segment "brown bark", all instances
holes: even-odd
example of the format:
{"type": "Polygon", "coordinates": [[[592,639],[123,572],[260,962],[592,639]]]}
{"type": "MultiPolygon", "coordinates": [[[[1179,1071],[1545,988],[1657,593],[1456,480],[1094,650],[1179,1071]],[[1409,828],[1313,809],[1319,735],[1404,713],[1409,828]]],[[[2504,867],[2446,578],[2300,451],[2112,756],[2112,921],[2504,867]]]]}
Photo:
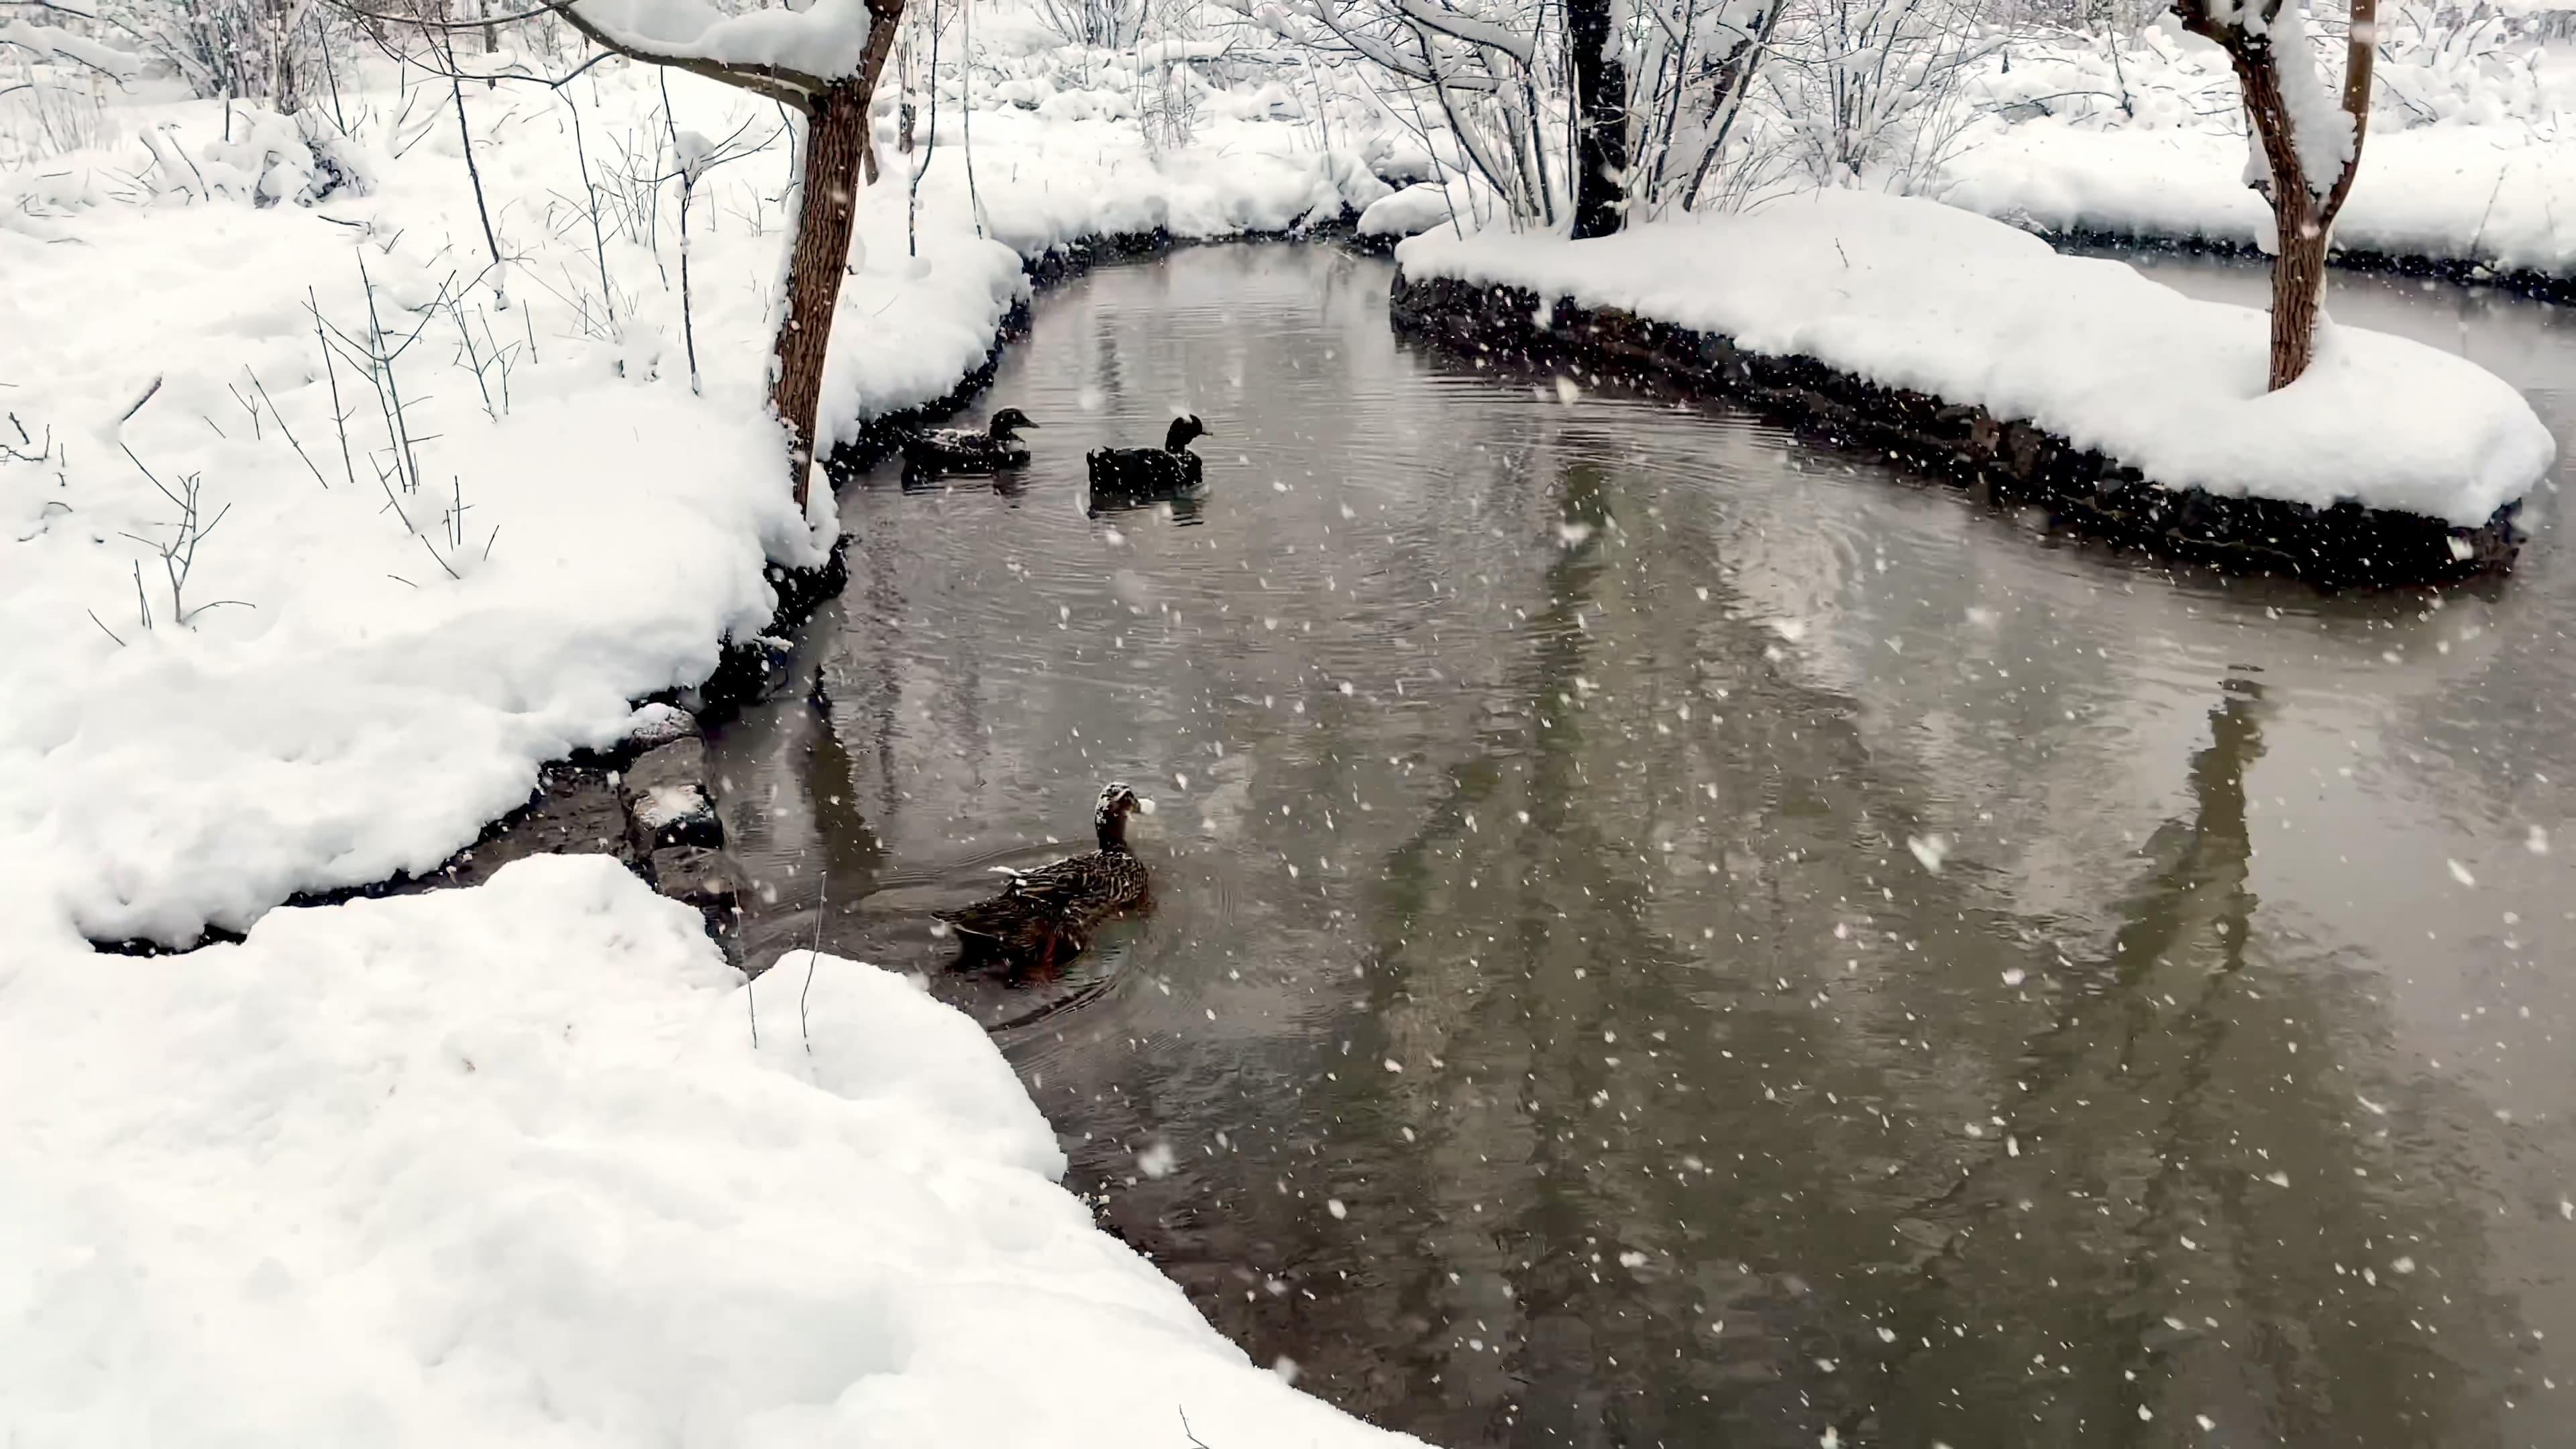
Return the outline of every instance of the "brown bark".
{"type": "Polygon", "coordinates": [[[624,41],[592,22],[569,0],[544,0],[544,7],[603,48],[645,63],[682,68],[797,108],[807,119],[798,207],[779,328],[773,343],[772,409],[790,432],[793,494],[800,509],[806,505],[818,434],[817,420],[826,357],[841,284],[846,273],[859,187],[876,176],[871,113],[872,97],[899,30],[905,0],[868,0],[871,25],[867,48],[855,75],[828,80],[780,65],[713,61],[655,53],[624,41]]]}
{"type": "Polygon", "coordinates": [[[2179,0],[2176,7],[2187,28],[2219,43],[2228,53],[2240,83],[2247,119],[2263,150],[2266,175],[2264,191],[2274,215],[2276,246],[2272,272],[2268,389],[2276,391],[2299,379],[2313,362],[2316,321],[2322,299],[2331,228],[2355,181],[2367,128],[2376,36],[2376,0],[2353,0],[2341,102],[2351,127],[2352,148],[2335,180],[2322,196],[2312,189],[2300,161],[2268,26],[2282,4],[2299,4],[2303,0],[2275,0],[2263,13],[2265,32],[2247,33],[2240,21],[2215,19],[2202,0],[2179,0]]]}
{"type": "Polygon", "coordinates": [[[2268,177],[2267,194],[2274,216],[2276,243],[2272,272],[2268,389],[2279,390],[2303,375],[2313,360],[2315,320],[2322,298],[2330,221],[2323,200],[2311,190],[2292,138],[2291,120],[2269,44],[2238,49],[2234,59],[2249,119],[2263,149],[2268,177]]]}
{"type": "Polygon", "coordinates": [[[874,91],[891,51],[901,18],[903,0],[878,0],[870,5],[872,28],[858,75],[832,83],[812,95],[805,106],[808,121],[798,219],[779,329],[774,344],[773,409],[790,430],[792,486],[799,509],[806,507],[815,448],[821,385],[838,295],[847,266],[859,185],[877,179],[871,110],[874,91]]]}
{"type": "Polygon", "coordinates": [[[867,78],[837,82],[813,97],[809,108],[798,225],[793,242],[783,310],[774,348],[773,408],[791,432],[791,478],[799,508],[807,503],[809,474],[814,460],[818,404],[837,297],[846,268],[864,152],[870,145],[867,78]]]}

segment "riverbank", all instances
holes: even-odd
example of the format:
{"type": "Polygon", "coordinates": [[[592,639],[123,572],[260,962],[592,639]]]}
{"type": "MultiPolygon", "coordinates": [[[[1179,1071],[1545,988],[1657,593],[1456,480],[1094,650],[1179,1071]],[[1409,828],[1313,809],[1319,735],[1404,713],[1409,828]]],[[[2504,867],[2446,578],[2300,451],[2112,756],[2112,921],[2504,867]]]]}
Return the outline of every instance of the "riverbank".
{"type": "MultiPolygon", "coordinates": [[[[699,901],[663,901],[616,859],[519,859],[487,840],[457,890],[280,910],[279,902],[437,875],[514,808],[538,841],[632,857],[709,849],[673,796],[704,780],[645,778],[684,710],[771,685],[767,636],[829,570],[832,502],[794,514],[759,398],[787,148],[727,92],[602,66],[570,92],[465,91],[465,141],[447,89],[367,93],[373,124],[336,151],[360,185],[271,206],[283,159],[240,151],[219,105],[174,102],[118,118],[157,144],[113,141],[12,178],[0,232],[0,401],[27,429],[0,470],[0,680],[14,706],[0,733],[0,1087],[0,1173],[18,1185],[17,1237],[0,1263],[0,1382],[8,1423],[98,1443],[169,1422],[267,1437],[626,1443],[679,1431],[910,1443],[1134,1444],[1181,1427],[1237,1444],[1399,1443],[1298,1394],[1214,1333],[1149,1265],[1092,1228],[1043,1123],[982,1033],[890,974],[828,958],[748,985],[705,936],[699,901]],[[683,207],[656,148],[692,132],[741,145],[683,207]],[[213,932],[244,938],[181,955],[102,956],[92,939],[184,946],[213,932]],[[991,1345],[1035,1337],[1049,1351],[997,1380],[991,1345]]],[[[1210,116],[1203,149],[1149,154],[1132,122],[993,112],[977,115],[976,186],[952,150],[923,178],[917,221],[899,182],[868,193],[827,379],[826,427],[937,405],[975,376],[1028,291],[1027,261],[1090,234],[1222,235],[1344,213],[1385,191],[1364,166],[1253,116],[1210,116]]]]}
{"type": "MultiPolygon", "coordinates": [[[[2243,180],[2246,146],[2236,84],[2224,56],[2165,20],[2120,37],[2116,59],[2108,39],[2074,35],[2032,37],[1979,66],[1966,88],[1979,114],[1952,141],[1930,192],[1953,204],[2050,236],[2079,241],[2147,244],[2223,254],[2258,253],[2270,231],[2269,211],[2243,180]]],[[[2491,14],[2436,38],[2418,33],[2429,15],[2410,14],[2390,23],[2376,74],[2377,103],[2354,190],[2333,232],[2337,265],[2444,279],[2562,301],[2576,296],[2576,147],[2562,137],[2557,120],[2576,99],[2576,72],[2564,47],[2519,40],[2491,14]]]]}
{"type": "Polygon", "coordinates": [[[2518,545],[2513,512],[2555,456],[2555,443],[2515,389],[2466,361],[2407,340],[2346,328],[2331,333],[2311,374],[2280,394],[2262,391],[2267,322],[2257,311],[2191,301],[2115,262],[2057,256],[2038,240],[1962,211],[1908,198],[1836,192],[1786,200],[1745,215],[1643,227],[1591,243],[1525,236],[1423,236],[1400,246],[1399,319],[1479,345],[1586,360],[1704,391],[1743,395],[1858,446],[1891,449],[1934,471],[1991,485],[2001,499],[2042,502],[2085,529],[2175,555],[2338,583],[2416,583],[2509,564],[2518,545]]]}

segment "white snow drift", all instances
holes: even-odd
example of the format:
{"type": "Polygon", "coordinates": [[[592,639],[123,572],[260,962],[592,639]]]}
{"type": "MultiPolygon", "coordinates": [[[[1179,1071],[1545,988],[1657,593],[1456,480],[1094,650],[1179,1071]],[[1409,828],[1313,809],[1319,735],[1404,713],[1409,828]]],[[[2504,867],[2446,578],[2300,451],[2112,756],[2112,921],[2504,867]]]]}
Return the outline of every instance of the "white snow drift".
{"type": "Polygon", "coordinates": [[[1183,1426],[1228,1449],[1417,1443],[1358,1424],[1246,1362],[1153,1267],[1104,1234],[1054,1179],[1064,1165],[1047,1126],[981,1030],[901,977],[843,959],[791,957],[749,989],[706,940],[693,910],[659,899],[606,857],[541,857],[512,864],[478,890],[269,914],[244,943],[158,959],[52,957],[15,975],[0,1004],[0,1440],[29,1449],[62,1445],[864,1445],[872,1449],[1179,1444],[1183,1426]]]}
{"type": "Polygon", "coordinates": [[[2119,262],[2061,256],[2014,228],[1929,201],[1855,192],[1827,192],[1784,200],[1749,214],[1649,225],[1592,242],[1486,232],[1461,239],[1447,228],[1402,243],[1397,257],[1408,275],[1500,283],[1727,336],[1758,353],[1808,356],[1881,385],[1914,389],[2032,423],[2133,466],[2161,486],[2284,499],[2324,507],[2348,499],[2473,527],[2527,491],[2555,458],[2555,441],[2516,389],[2473,363],[2405,339],[2338,326],[2322,336],[2314,368],[2290,388],[2267,394],[2268,316],[2246,308],[2189,299],[2119,262]]]}

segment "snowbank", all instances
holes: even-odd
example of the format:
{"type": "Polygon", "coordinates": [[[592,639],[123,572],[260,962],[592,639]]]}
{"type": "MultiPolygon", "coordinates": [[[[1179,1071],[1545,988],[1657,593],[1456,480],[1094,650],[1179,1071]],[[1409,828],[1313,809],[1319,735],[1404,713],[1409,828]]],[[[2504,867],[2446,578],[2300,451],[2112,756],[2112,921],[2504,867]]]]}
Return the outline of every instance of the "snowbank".
{"type": "MultiPolygon", "coordinates": [[[[1955,205],[2042,231],[2212,243],[2253,250],[2270,234],[2269,210],[2241,181],[2244,139],[2200,130],[2095,130],[2036,120],[1984,131],[1949,164],[1944,199],[1955,205]]],[[[2444,127],[2369,137],[2354,191],[2333,232],[2337,248],[2576,277],[2576,146],[2513,128],[2444,127]]]]}
{"type": "MultiPolygon", "coordinates": [[[[2247,145],[2237,82],[2217,47],[2183,33],[2169,18],[2120,38],[2117,64],[2103,37],[2038,35],[2012,45],[2009,68],[1988,62],[1962,88],[1981,112],[1943,165],[1943,200],[2041,230],[2256,247],[2269,235],[2269,212],[2243,181],[2247,145]]],[[[2561,121],[2576,107],[2576,70],[2566,49],[2526,42],[2486,9],[2476,18],[2448,17],[2427,35],[2428,10],[2385,17],[2371,128],[2354,190],[2334,229],[2338,248],[2576,278],[2576,150],[2561,121]]],[[[2340,75],[2340,43],[2321,37],[2324,73],[2340,75]]]]}
{"type": "Polygon", "coordinates": [[[478,890],[270,914],[244,943],[168,959],[55,958],[16,975],[0,1031],[0,1438],[14,1444],[758,1444],[1130,1446],[1182,1442],[1180,1421],[1226,1449],[1416,1443],[1357,1424],[1248,1363],[1147,1263],[1103,1233],[1054,1179],[1063,1162],[1048,1128],[981,1031],[905,978],[828,956],[791,958],[748,989],[705,939],[694,911],[659,899],[608,859],[542,857],[511,864],[478,890]]]}
{"type": "Polygon", "coordinates": [[[2407,340],[2343,327],[2330,331],[2308,376],[2279,394],[2265,394],[2268,317],[2248,309],[2188,299],[2118,262],[2066,257],[2014,228],[1930,201],[1830,191],[1783,201],[1751,214],[1649,226],[1595,242],[1488,233],[1462,239],[1445,229],[1401,243],[1396,254],[1407,276],[1505,284],[1722,335],[1760,354],[1809,357],[1883,386],[1916,390],[2031,423],[2132,466],[2162,486],[2282,499],[2323,508],[2345,499],[2475,527],[2527,491],[2554,459],[2555,441],[2514,388],[2468,361],[2407,340]]]}

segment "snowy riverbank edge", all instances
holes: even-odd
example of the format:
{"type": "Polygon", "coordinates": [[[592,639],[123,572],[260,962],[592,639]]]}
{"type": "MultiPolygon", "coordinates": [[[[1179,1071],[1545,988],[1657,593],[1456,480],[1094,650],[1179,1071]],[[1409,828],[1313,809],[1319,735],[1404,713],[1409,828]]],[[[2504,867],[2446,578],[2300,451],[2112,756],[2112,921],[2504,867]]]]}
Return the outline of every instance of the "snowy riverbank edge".
{"type": "MultiPolygon", "coordinates": [[[[2350,204],[2334,226],[2332,263],[2341,268],[2443,279],[2559,301],[2576,300],[2576,229],[2560,221],[2576,194],[2576,151],[2516,127],[2451,125],[2372,136],[2350,204]]],[[[2233,256],[2260,256],[2269,230],[2268,210],[2240,180],[2245,144],[2241,136],[2189,130],[2088,129],[2042,119],[2018,125],[1987,124],[1946,164],[1939,199],[2041,235],[2088,245],[2141,246],[2233,256]]]]}
{"type": "Polygon", "coordinates": [[[1096,1228],[1088,1208],[1056,1183],[1065,1163],[1050,1129],[984,1033],[910,979],[851,961],[795,953],[749,984],[705,938],[698,917],[603,856],[536,856],[471,889],[269,913],[243,941],[188,954],[16,973],[0,1025],[0,1173],[11,1186],[0,1232],[0,1431],[19,1443],[641,1444],[1118,1446],[1180,1441],[1182,1416],[1208,1442],[1233,1446],[1414,1445],[1350,1419],[1246,1361],[1153,1266],[1096,1228]]]}
{"type": "Polygon", "coordinates": [[[1543,350],[1590,352],[1720,391],[1748,391],[1878,447],[1899,440],[1919,464],[2000,482],[2095,515],[2075,521],[2177,554],[2277,569],[2332,582],[2442,577],[2510,561],[2517,504],[2555,457],[2555,441],[2515,389],[2472,363],[2409,341],[2344,327],[2327,334],[2311,375],[2277,395],[2263,393],[2267,319],[2253,310],[2188,299],[2118,262],[2056,255],[2042,240],[1969,212],[1917,199],[1832,191],[1784,201],[1745,215],[1647,226],[1591,242],[1527,235],[1431,233],[1400,245],[1401,317],[1426,326],[1474,305],[1473,331],[1519,333],[1543,350]],[[1521,326],[1500,306],[1422,290],[1438,282],[1529,293],[1531,317],[1521,326]],[[1818,394],[1827,374],[1885,395],[1860,408],[1818,394]],[[1585,310],[1586,325],[1569,327],[1563,304],[1585,310]]]}

